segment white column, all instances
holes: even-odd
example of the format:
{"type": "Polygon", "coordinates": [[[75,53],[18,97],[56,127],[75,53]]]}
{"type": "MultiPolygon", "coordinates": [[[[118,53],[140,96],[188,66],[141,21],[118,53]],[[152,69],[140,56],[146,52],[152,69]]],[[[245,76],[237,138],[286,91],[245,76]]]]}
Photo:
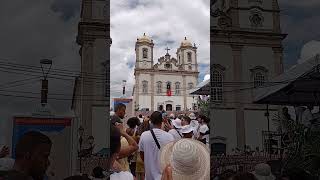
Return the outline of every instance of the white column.
{"type": "Polygon", "coordinates": [[[152,72],[151,77],[151,85],[150,83],[151,87],[151,111],[154,111],[154,85],[155,87],[154,80],[154,75],[152,72]]]}

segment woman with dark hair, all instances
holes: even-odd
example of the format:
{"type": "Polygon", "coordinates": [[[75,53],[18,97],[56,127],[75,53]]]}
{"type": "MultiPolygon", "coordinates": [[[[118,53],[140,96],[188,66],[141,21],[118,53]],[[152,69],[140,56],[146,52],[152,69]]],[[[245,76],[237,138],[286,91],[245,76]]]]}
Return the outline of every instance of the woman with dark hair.
{"type": "MultiPolygon", "coordinates": [[[[139,179],[143,180],[145,179],[144,172],[145,174],[144,167],[144,163],[142,159],[141,158],[140,153],[137,153],[136,170],[136,178],[139,179]]],[[[139,142],[141,134],[146,131],[149,131],[150,129],[150,119],[147,117],[145,117],[143,123],[142,122],[138,128],[137,133],[137,142],[139,142]]]]}
{"type": "MultiPolygon", "coordinates": [[[[126,129],[127,134],[131,136],[138,144],[139,140],[137,133],[137,128],[140,124],[140,122],[139,118],[135,117],[132,117],[128,119],[127,124],[129,128],[126,129]]],[[[134,177],[135,175],[136,177],[136,166],[137,156],[138,152],[137,151],[133,153],[133,154],[128,157],[129,165],[130,170],[134,177]]]]}

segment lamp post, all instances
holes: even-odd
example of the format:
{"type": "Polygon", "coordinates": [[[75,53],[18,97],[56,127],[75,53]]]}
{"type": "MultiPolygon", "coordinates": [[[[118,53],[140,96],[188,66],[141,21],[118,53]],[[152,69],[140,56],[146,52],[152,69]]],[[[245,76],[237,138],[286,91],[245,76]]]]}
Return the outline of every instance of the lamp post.
{"type": "Polygon", "coordinates": [[[48,82],[47,77],[50,71],[52,64],[52,60],[48,59],[41,59],[40,62],[41,67],[43,75],[42,83],[41,87],[42,85],[41,94],[41,102],[42,106],[45,106],[47,104],[48,88],[48,82]]]}
{"type": "Polygon", "coordinates": [[[125,92],[126,80],[124,80],[122,81],[123,89],[123,98],[125,96],[125,92]]]}
{"type": "Polygon", "coordinates": [[[80,159],[79,158],[80,162],[80,173],[82,173],[82,158],[80,152],[81,154],[82,149],[83,137],[84,133],[84,129],[81,125],[78,129],[79,137],[79,147],[80,149],[78,155],[80,159]]]}

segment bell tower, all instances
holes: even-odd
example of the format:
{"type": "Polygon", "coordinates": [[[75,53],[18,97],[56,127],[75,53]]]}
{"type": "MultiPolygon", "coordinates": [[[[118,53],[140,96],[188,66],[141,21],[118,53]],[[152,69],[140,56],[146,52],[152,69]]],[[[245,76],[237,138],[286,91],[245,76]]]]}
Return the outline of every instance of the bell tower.
{"type": "Polygon", "coordinates": [[[142,37],[137,39],[135,47],[136,57],[136,69],[151,69],[153,65],[153,49],[154,45],[153,40],[144,33],[142,37]]]}
{"type": "Polygon", "coordinates": [[[177,50],[177,57],[178,63],[179,65],[183,65],[184,70],[189,71],[198,71],[197,67],[197,48],[194,44],[194,47],[189,40],[188,41],[186,36],[177,50]]]}

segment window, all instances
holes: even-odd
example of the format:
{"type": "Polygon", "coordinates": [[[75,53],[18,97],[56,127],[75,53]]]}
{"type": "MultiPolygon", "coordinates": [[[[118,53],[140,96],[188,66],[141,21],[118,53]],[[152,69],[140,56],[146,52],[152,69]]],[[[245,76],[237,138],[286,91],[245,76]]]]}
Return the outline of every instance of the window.
{"type": "Polygon", "coordinates": [[[180,95],[180,84],[181,83],[177,82],[175,84],[175,93],[176,95],[180,95]]]}
{"type": "Polygon", "coordinates": [[[192,70],[192,66],[190,64],[189,66],[189,70],[192,70]]]}
{"type": "Polygon", "coordinates": [[[188,87],[189,91],[191,89],[193,89],[193,83],[188,83],[188,87]]]}
{"type": "Polygon", "coordinates": [[[267,76],[268,70],[265,68],[261,66],[258,66],[250,70],[252,74],[252,79],[254,88],[260,87],[264,85],[267,80],[267,76]]]}
{"type": "Polygon", "coordinates": [[[148,49],[147,48],[143,48],[143,58],[148,58],[148,49]]]}
{"type": "Polygon", "coordinates": [[[263,86],[265,82],[265,77],[261,72],[257,72],[256,74],[255,72],[254,79],[254,86],[255,88],[263,86]]]}
{"type": "Polygon", "coordinates": [[[162,92],[162,82],[160,81],[158,82],[157,83],[157,94],[161,94],[162,92]]]}
{"type": "Polygon", "coordinates": [[[143,58],[148,58],[148,49],[147,48],[143,48],[143,58]]]}
{"type": "Polygon", "coordinates": [[[181,111],[181,105],[176,105],[176,111],[181,111]]]}
{"type": "Polygon", "coordinates": [[[170,69],[171,68],[171,64],[167,63],[166,65],[165,63],[165,68],[170,69]]]}
{"type": "Polygon", "coordinates": [[[142,92],[145,94],[149,93],[148,92],[148,82],[147,81],[143,81],[142,84],[142,92]]]}
{"type": "Polygon", "coordinates": [[[191,62],[192,60],[192,53],[190,52],[188,52],[187,55],[188,62],[191,62]]]}
{"type": "Polygon", "coordinates": [[[222,73],[216,70],[214,70],[213,73],[213,80],[212,78],[213,84],[213,100],[217,102],[221,102],[223,99],[223,78],[222,73]]]}

